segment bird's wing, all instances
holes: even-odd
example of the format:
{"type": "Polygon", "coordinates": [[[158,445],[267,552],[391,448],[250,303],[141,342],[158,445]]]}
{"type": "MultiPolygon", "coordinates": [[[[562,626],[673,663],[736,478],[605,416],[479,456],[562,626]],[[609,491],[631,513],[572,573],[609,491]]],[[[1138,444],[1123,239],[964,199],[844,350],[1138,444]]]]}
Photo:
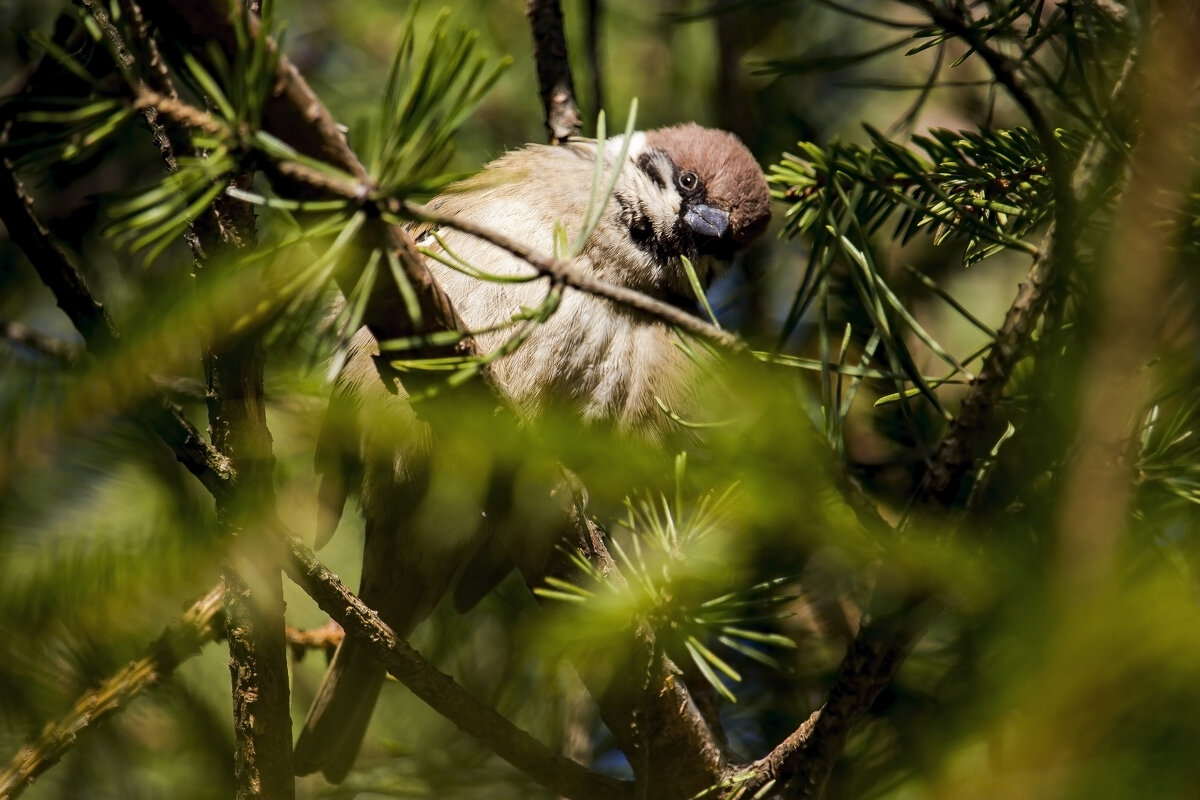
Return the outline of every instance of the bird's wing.
{"type": "Polygon", "coordinates": [[[361,482],[362,467],[358,450],[361,437],[358,402],[352,390],[345,384],[338,384],[334,389],[328,405],[316,448],[314,459],[315,470],[320,477],[318,496],[318,515],[315,544],[317,548],[324,546],[332,537],[338,525],[352,486],[356,486],[361,482]]]}

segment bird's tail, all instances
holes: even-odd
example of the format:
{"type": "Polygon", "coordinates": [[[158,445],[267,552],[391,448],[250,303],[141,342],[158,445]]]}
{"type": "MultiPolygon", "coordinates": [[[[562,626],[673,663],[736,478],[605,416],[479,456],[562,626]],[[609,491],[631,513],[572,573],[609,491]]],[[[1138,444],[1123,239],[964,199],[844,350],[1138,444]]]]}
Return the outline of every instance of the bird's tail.
{"type": "Polygon", "coordinates": [[[331,783],[340,783],[350,771],[364,738],[371,715],[385,678],[385,669],[371,656],[366,647],[348,636],[343,639],[336,652],[308,714],[295,746],[294,763],[296,775],[306,775],[320,770],[331,783]]]}

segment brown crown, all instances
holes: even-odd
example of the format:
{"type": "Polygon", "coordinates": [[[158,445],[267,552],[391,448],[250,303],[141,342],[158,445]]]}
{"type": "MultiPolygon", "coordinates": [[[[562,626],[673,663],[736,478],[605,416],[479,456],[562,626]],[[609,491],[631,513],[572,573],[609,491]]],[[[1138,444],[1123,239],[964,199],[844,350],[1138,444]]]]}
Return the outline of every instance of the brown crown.
{"type": "Polygon", "coordinates": [[[736,136],[724,131],[705,128],[692,123],[656,129],[646,133],[646,143],[668,154],[680,170],[694,170],[707,186],[708,203],[729,212],[732,237],[740,243],[746,243],[763,231],[771,216],[769,191],[764,177],[754,157],[736,136]]]}

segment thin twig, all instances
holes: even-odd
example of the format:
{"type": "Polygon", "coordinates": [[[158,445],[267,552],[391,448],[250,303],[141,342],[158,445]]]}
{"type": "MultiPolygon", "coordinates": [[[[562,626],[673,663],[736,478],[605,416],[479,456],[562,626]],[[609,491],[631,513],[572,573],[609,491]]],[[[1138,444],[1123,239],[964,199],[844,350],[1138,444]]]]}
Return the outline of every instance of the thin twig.
{"type": "Polygon", "coordinates": [[[748,346],[737,336],[670,304],[639,291],[607,282],[580,271],[569,262],[540,255],[523,243],[476,222],[456,215],[440,213],[427,206],[404,200],[392,201],[390,210],[402,216],[454,229],[478,238],[507,251],[525,261],[539,273],[561,284],[607,299],[656,318],[694,336],[722,346],[735,353],[749,352],[748,346]]]}
{"type": "Polygon", "coordinates": [[[285,628],[287,643],[294,658],[299,659],[303,657],[308,650],[322,650],[331,658],[334,651],[344,638],[344,632],[341,626],[330,620],[325,624],[315,629],[301,629],[291,626],[285,628]]]}
{"type": "Polygon", "coordinates": [[[169,94],[143,89],[134,97],[133,106],[139,110],[153,109],[180,125],[220,137],[228,137],[231,133],[228,126],[220,119],[208,112],[169,94]]]}
{"type": "Polygon", "coordinates": [[[37,777],[56,764],[76,744],[80,737],[108,717],[125,707],[133,699],[156,686],[182,662],[199,652],[202,646],[223,633],[222,610],[223,584],[218,584],[190,607],[180,619],[170,624],[140,659],[131,662],[96,688],[81,696],[66,717],[45,727],[35,740],[20,750],[0,775],[0,800],[15,800],[37,777]]]}
{"type": "Polygon", "coordinates": [[[0,319],[0,335],[11,344],[28,349],[68,366],[78,361],[82,354],[76,345],[35,331],[20,323],[12,320],[0,319]]]}
{"type": "MultiPolygon", "coordinates": [[[[105,309],[92,295],[82,274],[64,250],[55,244],[48,229],[34,210],[32,200],[24,190],[17,176],[15,164],[6,157],[0,160],[0,215],[12,239],[26,254],[42,282],[51,290],[59,307],[67,314],[93,351],[109,349],[116,341],[115,329],[105,309]]],[[[7,144],[9,129],[7,123],[0,132],[0,150],[7,144]]]]}
{"type": "MultiPolygon", "coordinates": [[[[126,78],[137,86],[139,91],[145,90],[141,75],[136,74],[135,67],[140,66],[138,58],[131,52],[119,30],[110,17],[104,4],[91,0],[76,0],[77,4],[85,8],[99,27],[112,50],[115,62],[126,78]]],[[[177,168],[178,130],[171,130],[159,120],[158,103],[143,103],[136,106],[145,120],[165,162],[172,172],[177,168]]],[[[134,43],[143,45],[143,50],[155,54],[150,60],[152,64],[157,63],[161,71],[162,64],[149,33],[135,4],[127,0],[123,12],[129,14],[141,41],[134,43]]],[[[153,79],[162,78],[162,73],[147,65],[153,79]]],[[[172,89],[170,97],[175,97],[172,89]]]]}

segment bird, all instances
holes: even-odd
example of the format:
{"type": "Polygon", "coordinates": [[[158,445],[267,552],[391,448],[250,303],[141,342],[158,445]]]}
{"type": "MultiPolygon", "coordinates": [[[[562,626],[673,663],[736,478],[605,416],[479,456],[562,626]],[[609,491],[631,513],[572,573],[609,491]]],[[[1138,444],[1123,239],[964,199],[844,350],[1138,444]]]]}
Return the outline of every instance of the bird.
{"type": "MultiPolygon", "coordinates": [[[[571,263],[572,269],[695,312],[698,299],[680,258],[687,257],[706,288],[769,223],[771,198],[762,170],[747,147],[733,133],[686,123],[597,140],[576,138],[558,146],[532,144],[506,153],[429,202],[434,211],[482,224],[549,256],[564,233],[571,240],[582,235],[599,159],[615,181],[595,226],[571,263]]],[[[364,329],[355,333],[332,395],[317,450],[317,469],[322,475],[318,546],[332,535],[352,487],[357,487],[366,530],[360,596],[401,637],[407,638],[458,580],[455,605],[465,609],[494,585],[514,563],[546,557],[554,541],[526,542],[531,533],[490,537],[475,512],[456,520],[423,519],[425,496],[458,492],[469,500],[495,493],[494,479],[437,440],[402,391],[390,394],[378,377],[375,339],[364,329]]],[[[707,378],[670,324],[645,312],[568,286],[551,316],[529,327],[519,346],[490,363],[493,374],[529,428],[551,415],[664,450],[679,431],[678,418],[696,411],[707,378]]],[[[546,300],[545,282],[480,280],[478,273],[509,278],[532,275],[530,265],[503,248],[450,228],[413,230],[419,243],[446,256],[426,263],[483,352],[495,351],[513,338],[509,320],[546,300]],[[453,269],[446,261],[469,263],[474,270],[453,269]]],[[[340,783],[353,767],[386,673],[357,640],[346,636],[335,653],[294,747],[296,774],[320,771],[330,783],[340,783]]]]}

